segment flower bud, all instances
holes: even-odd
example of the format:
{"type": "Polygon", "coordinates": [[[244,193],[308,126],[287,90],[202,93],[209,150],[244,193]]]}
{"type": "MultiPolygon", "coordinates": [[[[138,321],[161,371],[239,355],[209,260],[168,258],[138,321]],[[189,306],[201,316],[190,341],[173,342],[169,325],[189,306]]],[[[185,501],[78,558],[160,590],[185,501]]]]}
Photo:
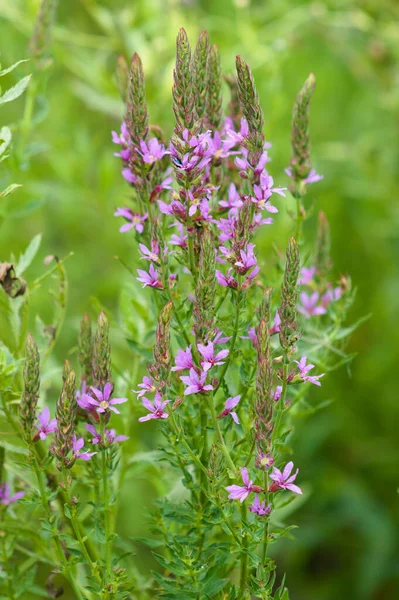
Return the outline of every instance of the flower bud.
{"type": "Polygon", "coordinates": [[[291,163],[293,178],[295,181],[306,179],[311,169],[310,152],[309,125],[310,102],[315,88],[315,78],[313,74],[310,74],[297,96],[293,107],[291,141],[292,139],[292,156],[291,163]]]}
{"type": "Polygon", "coordinates": [[[281,346],[287,355],[295,350],[295,344],[299,336],[297,332],[298,325],[297,320],[298,286],[297,284],[300,264],[299,251],[295,238],[291,238],[289,242],[286,254],[286,262],[283,282],[281,290],[281,304],[279,310],[279,315],[281,320],[279,337],[281,346]]]}
{"type": "Polygon", "coordinates": [[[74,459],[68,456],[72,450],[75,419],[78,407],[75,394],[75,381],[76,379],[74,371],[70,371],[64,383],[58,400],[56,404],[56,410],[57,428],[54,433],[54,440],[49,451],[57,458],[56,465],[59,470],[73,467],[74,459]]]}
{"type": "Polygon", "coordinates": [[[94,342],[93,361],[93,377],[94,387],[102,389],[107,382],[112,383],[111,360],[111,352],[109,340],[109,325],[108,318],[103,310],[98,317],[97,325],[97,329],[94,342]]]}
{"type": "Polygon", "coordinates": [[[85,313],[81,321],[78,342],[79,361],[81,369],[81,380],[86,382],[87,384],[91,384],[92,380],[92,364],[93,354],[92,333],[91,320],[88,314],[85,313]]]}
{"type": "Polygon", "coordinates": [[[207,104],[206,108],[208,125],[213,132],[218,129],[222,120],[222,83],[221,64],[219,51],[216,45],[210,47],[209,56],[209,80],[207,92],[207,104]]]}
{"type": "Polygon", "coordinates": [[[139,146],[140,140],[145,140],[148,134],[148,117],[146,101],[144,73],[142,63],[138,54],[134,53],[130,64],[128,85],[127,92],[127,103],[125,120],[130,136],[131,141],[135,146],[139,146]]]}
{"type": "Polygon", "coordinates": [[[206,107],[206,94],[208,86],[208,67],[209,41],[207,31],[203,30],[200,35],[193,55],[192,64],[192,71],[193,87],[195,102],[195,106],[198,119],[202,120],[204,116],[206,107]]]}
{"type": "Polygon", "coordinates": [[[213,242],[212,235],[209,229],[205,227],[201,240],[200,254],[198,272],[198,278],[195,293],[194,312],[193,310],[194,320],[194,331],[196,336],[197,342],[204,343],[207,339],[213,328],[215,316],[214,314],[215,308],[214,303],[216,292],[216,261],[213,242]]]}
{"type": "Polygon", "coordinates": [[[151,372],[155,379],[165,385],[169,379],[172,360],[170,346],[170,329],[173,307],[173,302],[169,301],[162,309],[159,316],[154,351],[154,362],[151,369],[151,372]]]}
{"type": "Polygon", "coordinates": [[[197,117],[196,113],[191,64],[191,50],[187,34],[182,27],[179,31],[176,44],[176,63],[174,71],[174,83],[172,92],[173,96],[173,108],[176,120],[175,133],[180,135],[184,129],[192,130],[197,117]]]}
{"type": "Polygon", "coordinates": [[[247,122],[249,131],[248,135],[244,145],[249,149],[248,159],[249,163],[255,168],[263,151],[264,140],[263,129],[264,122],[262,110],[260,106],[259,99],[254,80],[250,68],[241,56],[237,56],[236,61],[238,92],[239,100],[242,112],[247,122]]]}

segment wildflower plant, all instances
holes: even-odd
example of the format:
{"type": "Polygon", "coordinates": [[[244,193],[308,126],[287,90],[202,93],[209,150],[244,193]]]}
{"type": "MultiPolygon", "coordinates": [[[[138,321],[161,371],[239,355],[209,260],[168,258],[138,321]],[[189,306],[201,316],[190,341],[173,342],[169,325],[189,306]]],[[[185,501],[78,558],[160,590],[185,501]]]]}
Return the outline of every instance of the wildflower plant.
{"type": "MultiPolygon", "coordinates": [[[[22,597],[13,573],[20,554],[18,516],[29,509],[40,515],[41,533],[47,544],[45,549],[29,536],[24,547],[29,556],[48,567],[47,591],[56,598],[55,576],[70,587],[78,600],[132,598],[289,600],[289,576],[281,572],[274,546],[296,526],[285,520],[282,509],[300,497],[306,502],[308,465],[298,463],[290,443],[297,416],[323,407],[323,402],[313,400],[331,370],[350,360],[342,346],[354,327],[342,327],[353,297],[348,276],[335,282],[331,270],[329,231],[326,216],[320,212],[315,245],[303,238],[302,223],[311,217],[305,190],[322,178],[313,168],[309,132],[310,101],[316,84],[311,74],[295,99],[292,124],[292,155],[286,173],[269,173],[273,146],[265,139],[263,114],[251,68],[240,55],[236,60],[236,75],[225,78],[231,93],[226,116],[222,110],[223,79],[219,53],[204,30],[193,50],[184,28],[178,32],[172,94],[174,121],[171,139],[149,121],[143,63],[136,52],[129,64],[122,58],[117,63],[117,79],[126,110],[120,133],[112,132],[112,142],[119,147],[115,154],[130,197],[128,206],[115,207],[115,216],[124,220],[119,230],[135,243],[134,283],[149,300],[144,306],[132,298],[133,306],[146,315],[146,330],[138,333],[126,317],[123,330],[137,333],[126,337],[146,369],[141,378],[131,374],[134,388],[127,398],[119,376],[130,368],[112,364],[109,315],[101,310],[95,329],[88,314],[81,320],[75,351],[63,365],[54,412],[45,403],[40,378],[62,325],[67,289],[63,260],[50,256],[51,272],[59,277],[57,315],[50,338],[26,336],[27,324],[19,314],[23,301],[13,311],[21,320],[14,345],[0,347],[0,388],[3,413],[19,442],[18,451],[26,460],[9,483],[11,470],[0,469],[0,529],[5,574],[0,584],[12,599],[22,597]],[[121,539],[115,534],[119,494],[131,463],[141,459],[130,455],[127,421],[134,417],[138,426],[161,432],[162,475],[170,490],[176,483],[179,494],[168,493],[150,508],[149,535],[139,540],[121,539]],[[146,543],[161,567],[150,576],[123,566],[124,558],[146,543]],[[286,208],[291,194],[297,207],[291,214],[293,229],[287,240],[273,239],[273,223],[286,208]],[[258,251],[260,236],[270,236],[279,248],[277,264],[264,263],[258,251]],[[142,340],[154,340],[150,353],[142,340]]],[[[2,294],[22,270],[3,267],[2,294]]],[[[37,56],[42,60],[44,35],[39,26],[34,39],[37,56]]],[[[45,278],[24,282],[29,296],[45,278]]],[[[0,446],[0,463],[9,464],[7,445],[0,446]]],[[[43,3],[50,20],[56,3],[43,3]]],[[[8,294],[11,307],[17,294],[8,294]]]]}

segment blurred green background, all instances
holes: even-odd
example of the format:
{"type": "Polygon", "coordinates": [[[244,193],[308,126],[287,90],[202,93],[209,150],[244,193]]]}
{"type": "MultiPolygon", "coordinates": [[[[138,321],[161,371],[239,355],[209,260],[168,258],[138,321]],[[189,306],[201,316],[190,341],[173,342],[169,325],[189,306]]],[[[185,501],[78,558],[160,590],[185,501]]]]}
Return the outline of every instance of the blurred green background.
{"type": "MultiPolygon", "coordinates": [[[[114,76],[116,57],[138,51],[144,63],[151,122],[172,131],[171,87],[176,32],[183,25],[194,42],[201,29],[207,28],[212,42],[219,45],[225,72],[232,72],[236,53],[243,55],[253,70],[264,111],[266,136],[273,144],[271,170],[277,184],[287,184],[283,170],[290,158],[290,114],[294,96],[310,71],[316,74],[317,88],[312,107],[311,130],[314,166],[326,177],[322,183],[312,186],[307,202],[326,212],[331,225],[335,275],[349,273],[359,293],[350,320],[371,313],[372,317],[359,328],[351,340],[350,351],[360,353],[348,370],[342,369],[325,378],[318,399],[333,399],[329,408],[298,425],[294,440],[295,461],[313,493],[292,519],[300,525],[295,542],[283,541],[278,556],[281,571],[287,570],[292,600],[383,600],[399,598],[398,544],[398,396],[399,329],[398,324],[399,269],[399,177],[399,4],[394,0],[335,0],[314,3],[303,0],[123,0],[60,0],[53,46],[54,63],[46,88],[46,101],[36,108],[42,115],[32,132],[33,154],[17,173],[9,175],[4,167],[0,173],[1,184],[17,181],[25,186],[9,199],[9,216],[0,230],[0,259],[7,260],[11,252],[19,253],[36,233],[44,232],[40,255],[76,253],[67,263],[70,291],[66,325],[55,351],[60,362],[75,344],[79,317],[87,309],[94,317],[96,304],[106,305],[117,321],[121,291],[130,276],[114,258],[117,254],[135,267],[137,255],[131,236],[118,234],[119,222],[112,217],[115,207],[123,205],[128,195],[110,139],[110,129],[118,129],[123,110],[114,76]]],[[[25,57],[39,3],[32,0],[0,0],[1,63],[5,66],[25,57]]],[[[158,491],[138,472],[123,494],[121,522],[131,535],[144,535],[147,507],[158,491]]],[[[257,242],[266,254],[272,242],[285,246],[291,222],[281,210],[277,225],[257,242]]],[[[137,450],[155,448],[154,429],[134,429],[132,444],[137,450]]],[[[114,348],[122,369],[128,371],[133,355],[115,330],[114,348]]],[[[1,109],[1,125],[21,119],[24,97],[1,109]]],[[[9,84],[32,70],[28,63],[8,77],[9,84]]],[[[36,307],[46,319],[52,305],[41,298],[36,307]]],[[[306,224],[308,239],[314,239],[315,218],[306,224]]],[[[27,275],[34,276],[43,270],[38,260],[27,275]]],[[[138,558],[147,569],[151,563],[149,554],[138,558]]]]}

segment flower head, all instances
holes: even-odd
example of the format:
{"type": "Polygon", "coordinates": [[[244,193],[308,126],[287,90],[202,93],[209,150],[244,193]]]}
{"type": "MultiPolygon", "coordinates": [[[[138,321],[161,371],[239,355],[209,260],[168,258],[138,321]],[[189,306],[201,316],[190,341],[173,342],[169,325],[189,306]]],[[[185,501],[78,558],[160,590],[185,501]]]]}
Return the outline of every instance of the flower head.
{"type": "Polygon", "coordinates": [[[91,452],[93,453],[85,452],[80,452],[84,445],[84,438],[82,437],[78,439],[77,438],[75,434],[73,437],[72,445],[72,449],[73,455],[75,459],[79,459],[79,458],[86,461],[90,460],[93,455],[97,454],[97,452],[91,452]]]}
{"type": "Polygon", "coordinates": [[[317,376],[310,376],[306,374],[315,366],[312,364],[306,364],[307,360],[307,356],[302,356],[300,361],[295,361],[298,365],[299,373],[299,377],[304,381],[308,381],[314,384],[314,385],[321,386],[321,384],[318,380],[326,374],[324,373],[317,376]]]}
{"type": "Polygon", "coordinates": [[[148,216],[148,212],[143,215],[138,213],[134,213],[130,208],[125,207],[123,208],[118,208],[114,214],[114,216],[119,216],[124,218],[128,222],[120,228],[119,232],[123,233],[128,231],[133,228],[139,233],[142,233],[144,229],[143,223],[147,220],[148,216]]]}
{"type": "Polygon", "coordinates": [[[190,369],[194,368],[194,364],[192,355],[191,346],[188,346],[185,351],[183,350],[179,350],[175,359],[175,366],[170,370],[175,371],[180,371],[186,369],[190,369]]]}
{"type": "Polygon", "coordinates": [[[133,390],[131,390],[135,393],[137,393],[138,397],[140,397],[144,396],[146,392],[150,392],[152,393],[157,391],[157,389],[155,385],[153,380],[149,377],[148,376],[144,376],[142,382],[143,383],[138,384],[138,387],[143,389],[137,391],[133,390]]]}
{"type": "Polygon", "coordinates": [[[44,407],[42,411],[38,415],[38,423],[35,423],[35,426],[38,430],[36,436],[40,438],[41,440],[45,440],[47,435],[53,433],[56,429],[57,425],[57,421],[55,418],[50,420],[50,411],[48,407],[44,407]]]}
{"type": "Polygon", "coordinates": [[[240,250],[240,260],[235,262],[235,266],[239,267],[238,271],[242,274],[245,274],[248,270],[257,265],[257,259],[255,255],[254,256],[254,251],[255,245],[248,242],[246,250],[240,250]]]}
{"type": "Polygon", "coordinates": [[[199,374],[191,367],[189,376],[181,376],[180,378],[183,383],[187,386],[184,392],[185,396],[197,393],[201,393],[215,389],[211,384],[204,385],[207,375],[206,371],[202,372],[199,374]]]}
{"type": "Polygon", "coordinates": [[[241,396],[239,395],[235,397],[231,397],[226,400],[224,409],[218,416],[219,419],[224,417],[230,415],[236,424],[239,424],[239,420],[237,415],[235,411],[232,409],[236,407],[239,402],[241,398],[241,396]]]}
{"type": "Polygon", "coordinates": [[[308,285],[312,282],[313,278],[316,273],[316,267],[314,266],[308,267],[310,268],[303,267],[300,272],[300,277],[298,280],[298,285],[308,285]]]}
{"type": "MultiPolygon", "coordinates": [[[[127,441],[130,437],[123,435],[116,435],[114,429],[109,430],[104,428],[105,445],[109,445],[114,442],[120,442],[127,441]]],[[[90,424],[86,424],[85,427],[87,431],[93,435],[91,442],[93,445],[98,444],[103,444],[101,433],[96,430],[95,426],[90,424]]]]}
{"type": "Polygon", "coordinates": [[[165,154],[170,153],[165,150],[163,145],[159,142],[157,138],[151,138],[147,143],[143,140],[140,141],[140,151],[138,150],[139,154],[141,155],[144,162],[148,164],[152,164],[158,160],[161,160],[165,154]]]}
{"type": "Polygon", "coordinates": [[[228,355],[230,350],[226,349],[222,350],[215,354],[214,343],[210,341],[205,345],[198,343],[198,349],[203,359],[201,363],[202,368],[206,372],[214,366],[224,364],[224,360],[228,355]]]}
{"type": "Polygon", "coordinates": [[[165,400],[163,401],[160,393],[156,392],[154,400],[154,404],[144,396],[142,398],[142,403],[145,408],[149,411],[149,414],[143,417],[140,417],[139,420],[141,422],[147,421],[153,419],[165,419],[169,417],[168,413],[164,411],[165,406],[171,401],[165,400]]]}
{"type": "Polygon", "coordinates": [[[234,183],[231,183],[228,190],[228,200],[219,201],[219,205],[224,208],[236,210],[241,207],[243,203],[238,192],[234,183]]]}
{"type": "Polygon", "coordinates": [[[266,503],[265,501],[261,503],[260,502],[258,493],[257,495],[256,493],[255,498],[253,503],[249,508],[249,510],[254,513],[259,515],[260,516],[268,516],[271,512],[272,508],[272,504],[270,502],[266,507],[266,503]]]}
{"type": "Polygon", "coordinates": [[[318,305],[319,297],[319,293],[316,291],[309,295],[305,292],[301,292],[300,297],[301,304],[298,307],[298,311],[302,313],[306,318],[310,318],[312,316],[325,314],[327,312],[325,307],[319,304],[318,305]]]}
{"type": "Polygon", "coordinates": [[[137,280],[143,284],[142,287],[144,288],[147,286],[159,289],[163,289],[163,285],[159,277],[159,274],[152,263],[150,264],[149,273],[143,270],[137,269],[137,273],[141,276],[136,278],[137,280]]]}
{"type": "Polygon", "coordinates": [[[99,413],[103,413],[108,410],[112,411],[117,414],[121,413],[116,409],[114,405],[123,403],[127,402],[127,398],[114,398],[110,399],[113,389],[113,385],[109,382],[105,384],[103,391],[97,388],[91,386],[90,390],[95,397],[87,396],[87,401],[91,404],[96,407],[96,411],[99,413]]]}
{"type": "Polygon", "coordinates": [[[270,478],[275,482],[270,487],[269,491],[277,491],[277,489],[286,489],[298,494],[302,494],[302,491],[297,485],[293,484],[299,471],[297,468],[296,472],[292,475],[291,475],[294,465],[291,460],[284,468],[283,472],[282,472],[274,466],[273,472],[270,474],[270,478]]]}
{"type": "Polygon", "coordinates": [[[176,225],[178,229],[179,234],[172,234],[169,244],[179,246],[183,248],[187,248],[187,241],[188,235],[185,234],[184,231],[183,225],[180,223],[176,223],[176,225]]]}
{"type": "Polygon", "coordinates": [[[264,491],[258,486],[254,486],[252,481],[249,478],[248,471],[246,467],[241,468],[241,473],[244,486],[232,485],[225,488],[229,493],[228,499],[238,500],[242,502],[246,499],[251,492],[258,493],[264,491]]]}
{"type": "Polygon", "coordinates": [[[10,487],[8,483],[1,483],[0,486],[0,504],[7,505],[9,505],[17,501],[22,498],[25,494],[25,492],[21,491],[16,493],[12,496],[10,496],[10,487]]]}

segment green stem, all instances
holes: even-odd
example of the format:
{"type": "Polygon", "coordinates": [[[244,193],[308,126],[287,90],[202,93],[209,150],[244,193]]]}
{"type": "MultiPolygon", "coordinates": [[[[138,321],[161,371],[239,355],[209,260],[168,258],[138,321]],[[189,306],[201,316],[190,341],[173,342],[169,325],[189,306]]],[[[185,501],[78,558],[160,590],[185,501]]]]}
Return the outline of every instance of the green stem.
{"type": "MultiPolygon", "coordinates": [[[[267,516],[264,527],[264,531],[262,548],[261,561],[262,565],[264,565],[267,553],[268,542],[269,526],[269,519],[267,516]]],[[[265,500],[266,508],[269,503],[269,491],[268,493],[269,484],[268,479],[269,479],[267,470],[265,470],[264,475],[264,480],[265,500]]]]}
{"type": "Polygon", "coordinates": [[[178,438],[178,441],[180,441],[196,465],[206,476],[208,479],[209,474],[206,468],[203,464],[200,459],[192,450],[185,438],[183,430],[179,428],[176,422],[173,412],[169,412],[169,420],[175,433],[178,438]]]}
{"type": "MultiPolygon", "coordinates": [[[[109,494],[108,479],[108,471],[107,458],[108,450],[104,448],[101,454],[101,470],[103,486],[103,502],[104,524],[106,540],[105,547],[105,552],[106,574],[105,580],[110,580],[111,572],[112,542],[110,524],[109,494]]],[[[101,437],[105,442],[105,419],[101,416],[100,429],[101,433],[101,437]]]]}
{"type": "Polygon", "coordinates": [[[232,358],[232,355],[234,351],[237,337],[238,336],[239,320],[240,313],[241,297],[242,291],[240,290],[237,292],[236,305],[233,333],[229,348],[229,354],[224,365],[220,376],[218,384],[215,390],[215,392],[218,390],[222,383],[232,358]]]}
{"type": "Polygon", "coordinates": [[[15,600],[13,585],[13,580],[10,574],[9,564],[8,559],[8,553],[6,548],[6,544],[4,535],[1,535],[1,542],[3,562],[3,569],[5,573],[7,581],[7,588],[8,596],[9,600],[15,600]]]}
{"type": "Polygon", "coordinates": [[[247,519],[247,509],[244,501],[241,506],[241,516],[242,522],[244,526],[244,531],[243,538],[241,559],[240,580],[240,598],[243,597],[246,590],[247,585],[248,569],[248,541],[246,529],[247,519]]]}
{"type": "Polygon", "coordinates": [[[277,413],[275,421],[271,438],[271,449],[273,453],[276,437],[277,437],[281,422],[281,420],[284,410],[284,405],[288,386],[287,379],[288,381],[289,364],[285,355],[284,359],[283,372],[283,382],[281,396],[277,404],[277,413]]]}
{"type": "Polygon", "coordinates": [[[219,424],[213,400],[213,395],[208,393],[207,397],[208,403],[210,409],[213,425],[216,431],[220,446],[225,457],[227,463],[232,472],[237,476],[237,469],[230,455],[230,453],[225,443],[219,424]]]}

